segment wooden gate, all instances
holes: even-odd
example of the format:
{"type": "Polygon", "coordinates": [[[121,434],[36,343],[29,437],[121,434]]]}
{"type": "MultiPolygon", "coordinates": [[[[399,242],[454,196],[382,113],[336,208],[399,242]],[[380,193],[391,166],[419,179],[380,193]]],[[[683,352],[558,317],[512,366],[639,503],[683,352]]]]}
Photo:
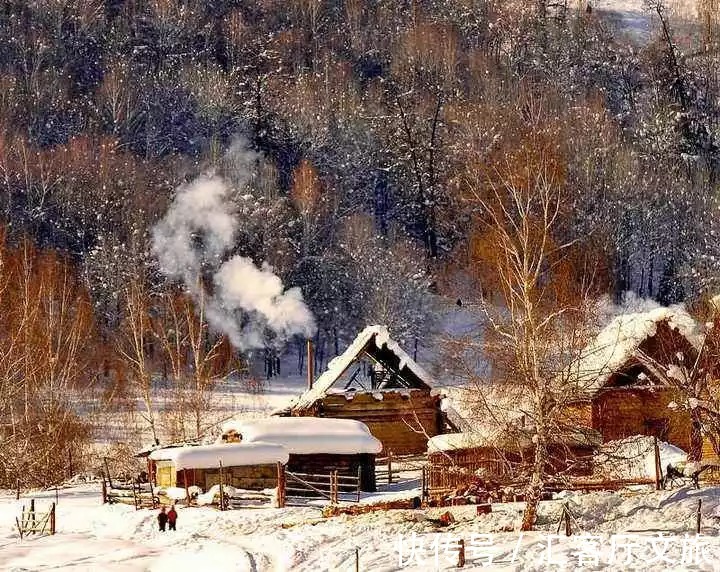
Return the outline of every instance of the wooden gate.
{"type": "Polygon", "coordinates": [[[289,498],[294,498],[297,502],[310,499],[324,499],[332,503],[345,502],[360,502],[360,476],[339,475],[337,471],[327,474],[320,474],[300,473],[285,471],[284,473],[282,497],[284,501],[289,498]]]}
{"type": "Polygon", "coordinates": [[[42,535],[46,533],[54,535],[56,530],[56,505],[53,501],[50,508],[47,512],[38,513],[35,509],[35,500],[31,499],[29,510],[26,511],[24,504],[23,506],[21,518],[16,517],[16,524],[21,539],[30,534],[38,534],[42,535]]]}

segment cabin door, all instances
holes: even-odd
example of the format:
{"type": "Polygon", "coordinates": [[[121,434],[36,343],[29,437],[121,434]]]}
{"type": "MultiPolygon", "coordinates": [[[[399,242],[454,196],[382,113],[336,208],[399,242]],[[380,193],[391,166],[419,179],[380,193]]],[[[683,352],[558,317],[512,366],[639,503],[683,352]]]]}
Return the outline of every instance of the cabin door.
{"type": "Polygon", "coordinates": [[[657,437],[658,440],[667,442],[669,430],[669,420],[666,418],[661,418],[657,419],[647,419],[644,421],[645,429],[645,434],[653,437],[657,437]]]}

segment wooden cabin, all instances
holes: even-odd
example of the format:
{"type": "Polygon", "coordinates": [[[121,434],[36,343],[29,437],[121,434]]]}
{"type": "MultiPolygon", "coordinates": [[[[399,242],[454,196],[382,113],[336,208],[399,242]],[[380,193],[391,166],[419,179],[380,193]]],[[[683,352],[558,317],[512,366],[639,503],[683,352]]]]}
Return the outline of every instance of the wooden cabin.
{"type": "Polygon", "coordinates": [[[636,435],[654,436],[686,451],[699,450],[700,445],[698,432],[693,433],[689,411],[676,405],[685,400],[676,387],[666,383],[658,370],[681,365],[684,361],[692,363],[702,342],[692,319],[682,307],[654,309],[648,312],[621,316],[612,321],[584,351],[584,357],[575,366],[573,381],[576,388],[576,397],[569,402],[565,410],[567,421],[598,430],[605,442],[622,439],[636,435]]]}
{"type": "Polygon", "coordinates": [[[297,418],[274,417],[263,419],[229,421],[223,425],[219,443],[236,444],[266,442],[280,444],[289,454],[286,470],[293,473],[328,475],[337,470],[338,475],[359,477],[360,490],[367,492],[376,492],[375,463],[376,456],[382,449],[382,443],[372,435],[367,426],[356,420],[301,417],[297,418]]]}
{"type": "Polygon", "coordinates": [[[223,484],[242,489],[257,490],[275,488],[277,484],[278,463],[286,464],[289,457],[287,450],[280,445],[273,443],[236,443],[231,445],[223,444],[156,449],[150,453],[149,459],[153,469],[153,480],[158,487],[187,487],[196,486],[205,491],[220,483],[220,473],[222,465],[223,484]]]}
{"type": "Polygon", "coordinates": [[[427,449],[427,439],[443,432],[445,424],[440,405],[441,397],[432,391],[433,379],[390,337],[387,329],[382,326],[369,326],[362,331],[344,353],[332,360],[323,374],[316,380],[309,376],[308,389],[287,408],[274,414],[280,416],[352,419],[364,423],[381,443],[385,454],[391,452],[396,455],[423,453],[427,449]]]}
{"type": "MultiPolygon", "coordinates": [[[[531,432],[525,429],[509,427],[503,430],[495,428],[481,432],[470,432],[439,435],[428,441],[428,485],[431,492],[445,492],[465,486],[476,480],[499,486],[522,480],[528,476],[534,457],[534,448],[531,432]]],[[[601,437],[595,430],[574,429],[561,436],[555,436],[548,445],[548,464],[546,470],[549,475],[586,476],[592,473],[592,456],[601,443],[601,437]]]]}

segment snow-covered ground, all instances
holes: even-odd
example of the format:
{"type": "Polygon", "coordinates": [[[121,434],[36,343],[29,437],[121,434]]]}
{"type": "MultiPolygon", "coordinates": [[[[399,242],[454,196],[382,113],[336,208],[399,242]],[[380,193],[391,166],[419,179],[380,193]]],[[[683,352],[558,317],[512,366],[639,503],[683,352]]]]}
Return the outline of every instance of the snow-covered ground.
{"type": "MultiPolygon", "coordinates": [[[[634,40],[643,43],[648,41],[658,23],[657,17],[654,11],[648,7],[646,0],[590,0],[590,4],[597,13],[607,19],[621,34],[625,34],[634,40]]],[[[664,3],[667,13],[673,24],[677,24],[679,20],[688,20],[696,18],[695,3],[691,0],[666,0],[664,3]]]]}
{"type": "MultiPolygon", "coordinates": [[[[457,523],[443,529],[434,522],[445,509],[397,510],[323,519],[317,507],[257,508],[220,512],[211,507],[179,508],[178,531],[161,533],[156,529],[155,512],[122,505],[101,505],[98,485],[82,485],[60,491],[56,536],[19,540],[14,520],[28,499],[15,500],[11,492],[0,492],[0,570],[102,570],[106,571],[183,570],[334,571],[355,570],[355,549],[359,549],[360,571],[456,569],[458,539],[466,542],[467,569],[512,570],[720,570],[720,539],[713,514],[720,500],[719,488],[637,493],[595,493],[542,503],[539,531],[522,535],[517,531],[521,504],[495,504],[490,515],[476,516],[474,506],[451,508],[457,523]],[[554,537],[564,501],[577,518],[571,538],[554,537]],[[697,500],[703,499],[703,536],[698,540],[694,533],[697,500]]],[[[54,498],[54,491],[33,493],[38,510],[44,510],[54,498]]]]}

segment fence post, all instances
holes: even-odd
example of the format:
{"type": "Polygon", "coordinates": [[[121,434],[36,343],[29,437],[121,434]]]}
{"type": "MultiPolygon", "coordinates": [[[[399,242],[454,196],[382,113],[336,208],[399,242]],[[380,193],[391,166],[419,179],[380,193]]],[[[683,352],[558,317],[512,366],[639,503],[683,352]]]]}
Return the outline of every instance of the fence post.
{"type": "Polygon", "coordinates": [[[20,496],[20,480],[18,477],[16,480],[16,500],[19,500],[20,496]]]}
{"type": "Polygon", "coordinates": [[[35,510],[35,499],[31,499],[30,502],[30,510],[29,519],[32,524],[32,528],[34,528],[36,523],[35,510]]]}
{"type": "Polygon", "coordinates": [[[658,439],[656,435],[654,438],[654,445],[655,467],[655,480],[656,490],[661,490],[662,476],[662,470],[659,450],[658,439]]]}
{"type": "Polygon", "coordinates": [[[568,537],[572,535],[571,524],[570,513],[567,504],[563,504],[563,510],[565,521],[565,535],[568,537]]]}
{"type": "Polygon", "coordinates": [[[281,462],[277,462],[277,495],[276,493],[277,501],[277,508],[285,508],[285,466],[281,462]]]}
{"type": "Polygon", "coordinates": [[[54,502],[51,507],[50,518],[50,534],[54,536],[56,529],[56,505],[54,502]]]}
{"type": "Polygon", "coordinates": [[[457,567],[459,568],[464,567],[466,562],[465,551],[465,544],[464,539],[459,539],[459,545],[458,560],[457,567]]]}
{"type": "Polygon", "coordinates": [[[225,505],[224,498],[224,478],[222,461],[220,459],[219,464],[219,495],[220,493],[219,507],[221,511],[225,510],[224,503],[225,505]]]}
{"type": "Polygon", "coordinates": [[[423,466],[422,471],[422,491],[421,495],[424,502],[429,498],[428,467],[427,466],[423,466]]]}
{"type": "Polygon", "coordinates": [[[55,489],[55,504],[59,504],[59,497],[58,488],[56,484],[55,489]]]}
{"type": "Polygon", "coordinates": [[[102,486],[102,500],[103,504],[107,504],[107,485],[104,477],[103,475],[102,486]]]}
{"type": "Polygon", "coordinates": [[[104,466],[107,474],[108,479],[109,487],[112,488],[112,483],[111,476],[108,465],[107,461],[107,457],[103,457],[104,466]]]}
{"type": "Polygon", "coordinates": [[[701,530],[701,526],[702,514],[701,510],[702,508],[702,499],[698,499],[698,503],[696,517],[696,532],[699,536],[701,530]]]}
{"type": "Polygon", "coordinates": [[[186,494],[186,506],[190,506],[190,497],[188,485],[187,480],[187,469],[183,469],[183,476],[184,486],[186,494]]]}
{"type": "Polygon", "coordinates": [[[337,504],[338,500],[338,479],[337,470],[333,470],[330,474],[330,489],[331,503],[337,504]]]}
{"type": "Polygon", "coordinates": [[[359,572],[360,569],[359,564],[359,549],[360,548],[356,547],[355,552],[355,572],[359,572]]]}
{"type": "Polygon", "coordinates": [[[388,455],[388,484],[392,484],[392,462],[393,452],[389,450],[388,455]]]}

